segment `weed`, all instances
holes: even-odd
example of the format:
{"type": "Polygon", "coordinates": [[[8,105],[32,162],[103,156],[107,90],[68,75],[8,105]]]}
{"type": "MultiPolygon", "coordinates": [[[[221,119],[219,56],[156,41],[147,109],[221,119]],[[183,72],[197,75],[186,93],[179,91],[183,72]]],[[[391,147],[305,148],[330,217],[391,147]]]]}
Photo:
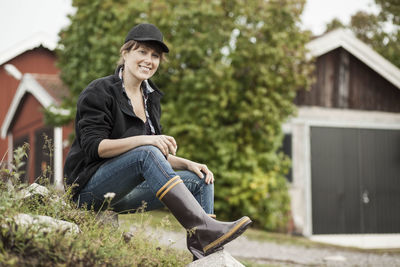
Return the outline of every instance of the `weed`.
{"type": "MultiPolygon", "coordinates": [[[[11,170],[1,167],[0,173],[0,266],[184,266],[190,262],[191,258],[188,252],[175,250],[170,247],[160,245],[156,239],[151,237],[148,228],[150,218],[147,213],[142,212],[145,206],[137,211],[140,219],[136,221],[137,231],[128,234],[124,232],[122,228],[116,228],[109,224],[100,223],[97,217],[99,213],[92,210],[78,209],[71,199],[72,188],[68,187],[64,194],[49,186],[49,194],[29,197],[30,198],[21,198],[21,190],[26,189],[27,185],[20,182],[22,172],[23,162],[27,155],[25,146],[24,150],[19,148],[14,151],[14,161],[11,170]],[[23,227],[16,222],[15,216],[22,213],[37,215],[46,215],[56,219],[63,220],[77,224],[81,231],[77,234],[62,230],[44,231],[44,225],[27,226],[23,227]],[[13,185],[11,189],[7,185],[11,180],[13,185]]],[[[104,206],[108,207],[112,199],[111,193],[106,199],[104,206]]],[[[51,173],[47,171],[42,178],[49,180],[51,173]]],[[[169,225],[167,219],[162,222],[163,226],[169,225]]]]}

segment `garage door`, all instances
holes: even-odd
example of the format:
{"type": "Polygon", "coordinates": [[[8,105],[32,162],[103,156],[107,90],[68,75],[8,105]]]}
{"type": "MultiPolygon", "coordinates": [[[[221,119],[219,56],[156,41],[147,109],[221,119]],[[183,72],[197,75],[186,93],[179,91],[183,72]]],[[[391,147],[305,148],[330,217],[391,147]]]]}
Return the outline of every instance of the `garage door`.
{"type": "Polygon", "coordinates": [[[311,162],[313,234],[373,233],[400,233],[400,130],[394,130],[311,127],[311,162]]]}

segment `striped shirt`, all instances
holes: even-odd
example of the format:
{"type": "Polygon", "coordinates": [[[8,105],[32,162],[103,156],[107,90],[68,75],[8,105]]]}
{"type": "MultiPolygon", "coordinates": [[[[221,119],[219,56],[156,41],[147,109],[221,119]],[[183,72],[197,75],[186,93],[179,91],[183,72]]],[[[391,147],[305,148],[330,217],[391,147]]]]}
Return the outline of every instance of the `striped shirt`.
{"type": "MultiPolygon", "coordinates": [[[[145,127],[147,136],[148,135],[155,135],[155,130],[153,125],[150,119],[148,111],[147,106],[148,95],[153,92],[154,92],[154,90],[150,85],[147,80],[144,80],[141,85],[142,89],[142,91],[141,89],[143,99],[145,112],[146,118],[145,127]]],[[[123,80],[123,66],[119,71],[119,77],[122,81],[122,88],[124,96],[127,98],[129,104],[132,108],[133,111],[133,106],[130,99],[127,94],[125,88],[123,80]]]]}

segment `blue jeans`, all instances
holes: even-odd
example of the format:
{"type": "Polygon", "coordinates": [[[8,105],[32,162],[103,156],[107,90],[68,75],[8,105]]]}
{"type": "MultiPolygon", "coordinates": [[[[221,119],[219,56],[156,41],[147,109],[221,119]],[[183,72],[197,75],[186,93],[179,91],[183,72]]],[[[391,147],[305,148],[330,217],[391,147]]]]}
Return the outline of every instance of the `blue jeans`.
{"type": "Polygon", "coordinates": [[[100,167],[90,180],[80,192],[78,198],[79,206],[86,204],[97,210],[108,206],[105,200],[104,195],[109,192],[115,193],[115,197],[111,200],[110,207],[117,212],[133,212],[142,207],[144,202],[146,211],[158,209],[164,206],[156,197],[156,193],[167,181],[176,176],[180,176],[184,183],[207,214],[213,214],[214,198],[214,189],[213,184],[206,184],[205,179],[201,179],[194,173],[190,171],[181,171],[175,172],[165,157],[157,147],[153,146],[141,146],[131,150],[108,161],[100,167]]]}

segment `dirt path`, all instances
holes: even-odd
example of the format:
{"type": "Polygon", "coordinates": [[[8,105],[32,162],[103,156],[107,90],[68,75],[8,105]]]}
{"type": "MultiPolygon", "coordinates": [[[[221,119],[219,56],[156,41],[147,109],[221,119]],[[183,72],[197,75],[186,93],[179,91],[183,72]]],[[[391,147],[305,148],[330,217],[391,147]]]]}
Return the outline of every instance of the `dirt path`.
{"type": "Polygon", "coordinates": [[[286,264],[290,263],[302,266],[304,265],[333,266],[400,266],[400,255],[394,255],[370,253],[352,251],[347,249],[329,248],[308,248],[301,246],[287,245],[268,242],[262,242],[249,240],[244,237],[240,237],[238,240],[227,245],[226,248],[231,254],[237,257],[251,258],[260,260],[261,261],[286,264]]]}
{"type": "MultiPolygon", "coordinates": [[[[270,242],[263,242],[251,240],[245,237],[240,237],[224,247],[230,254],[239,259],[246,259],[257,262],[261,264],[271,264],[275,266],[366,266],[400,266],[400,254],[385,254],[360,252],[347,249],[342,249],[334,247],[330,248],[322,247],[307,248],[302,246],[281,244],[270,242]]],[[[153,234],[161,243],[170,246],[181,249],[186,249],[186,240],[184,232],[159,232],[153,234]]]]}

